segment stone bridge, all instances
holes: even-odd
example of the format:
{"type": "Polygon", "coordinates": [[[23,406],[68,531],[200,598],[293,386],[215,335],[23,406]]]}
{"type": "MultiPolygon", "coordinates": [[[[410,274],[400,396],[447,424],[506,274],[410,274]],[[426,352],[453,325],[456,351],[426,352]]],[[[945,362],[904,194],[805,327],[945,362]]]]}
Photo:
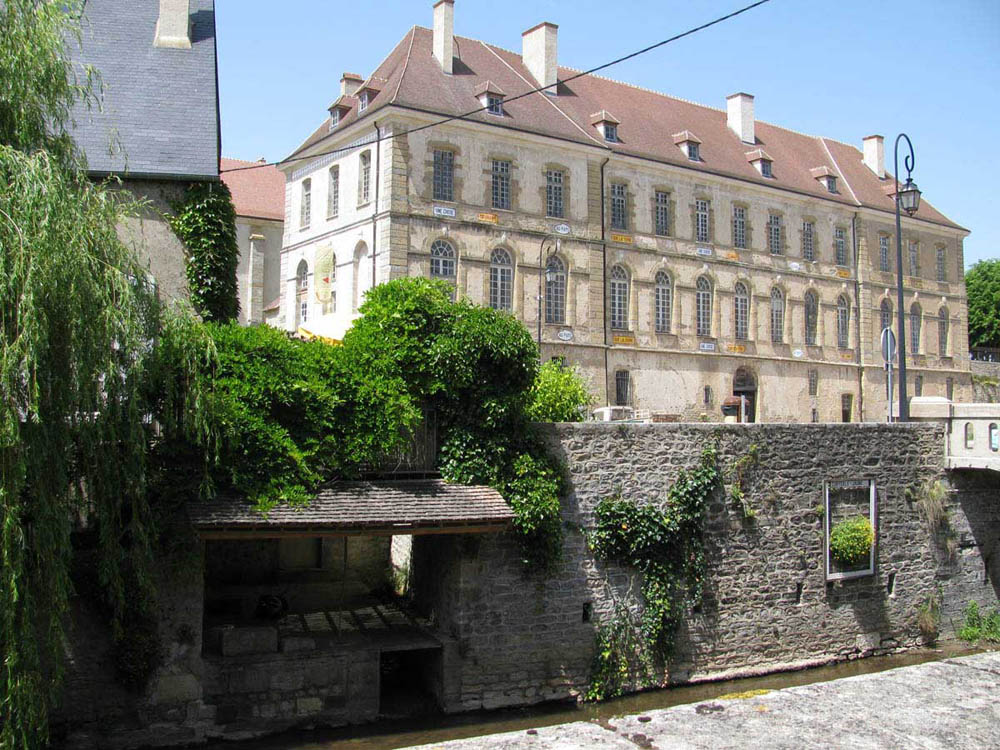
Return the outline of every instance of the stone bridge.
{"type": "Polygon", "coordinates": [[[972,469],[987,470],[1000,473],[1000,403],[955,403],[941,397],[914,397],[910,404],[910,416],[912,421],[941,421],[946,424],[945,441],[946,462],[949,469],[972,469]]]}

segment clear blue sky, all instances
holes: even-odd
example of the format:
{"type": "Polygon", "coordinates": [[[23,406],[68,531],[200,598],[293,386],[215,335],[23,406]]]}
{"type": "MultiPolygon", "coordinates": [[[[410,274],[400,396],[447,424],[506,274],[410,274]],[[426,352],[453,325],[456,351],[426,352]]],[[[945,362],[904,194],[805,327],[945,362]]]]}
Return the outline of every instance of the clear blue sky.
{"type": "MultiPolygon", "coordinates": [[[[754,94],[757,119],[859,145],[866,134],[885,135],[887,168],[892,169],[891,143],[902,129],[912,138],[916,154],[915,179],[934,206],[973,232],[964,245],[967,267],[979,259],[1000,257],[1000,157],[1000,0],[774,0],[756,10],[608,70],[601,74],[722,109],[727,95],[741,90],[754,94]]],[[[325,108],[336,97],[343,70],[368,76],[412,25],[432,26],[431,0],[383,0],[368,3],[321,0],[216,0],[224,155],[236,158],[277,160],[289,154],[326,116],[325,108]]],[[[750,0],[710,0],[679,2],[664,0],[575,0],[455,0],[455,33],[520,51],[520,33],[543,20],[559,24],[559,62],[582,70],[603,63],[748,4],[750,0]]]]}

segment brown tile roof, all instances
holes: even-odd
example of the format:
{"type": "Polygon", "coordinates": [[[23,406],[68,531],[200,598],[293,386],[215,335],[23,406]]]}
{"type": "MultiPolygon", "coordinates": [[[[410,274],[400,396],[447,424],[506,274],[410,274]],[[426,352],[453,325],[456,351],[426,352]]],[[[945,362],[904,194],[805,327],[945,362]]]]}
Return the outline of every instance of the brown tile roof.
{"type": "MultiPolygon", "coordinates": [[[[746,158],[747,146],[727,125],[727,112],[595,75],[581,77],[558,86],[558,97],[536,94],[510,102],[510,98],[538,86],[519,54],[472,39],[455,36],[456,57],[453,76],[444,74],[432,53],[432,31],[418,26],[409,30],[371,77],[386,82],[359,119],[355,106],[341,121],[337,131],[360,119],[371,118],[387,104],[448,116],[464,114],[478,107],[477,93],[487,81],[509,93],[504,105],[506,116],[501,122],[482,111],[469,115],[466,119],[591,145],[622,154],[780,188],[843,204],[893,211],[893,202],[882,190],[883,181],[864,166],[860,149],[830,139],[806,135],[757,120],[755,124],[756,147],[767,151],[775,166],[774,178],[765,178],[746,158]],[[594,112],[614,112],[619,119],[617,144],[606,143],[592,122],[594,112]],[[809,173],[816,167],[825,167],[848,183],[844,191],[833,195],[809,173]],[[674,134],[695,134],[700,145],[700,161],[694,163],[674,143],[674,134]]],[[[923,200],[915,218],[962,229],[923,200]]],[[[323,141],[330,133],[327,119],[291,156],[323,141]]],[[[558,76],[562,82],[580,72],[560,66],[558,76]]]]}
{"type": "Polygon", "coordinates": [[[237,215],[256,218],[284,220],[285,186],[285,175],[274,166],[262,166],[252,169],[239,169],[260,163],[227,158],[223,157],[220,161],[221,178],[231,191],[237,215]],[[227,169],[236,169],[240,171],[225,172],[227,169]]]}
{"type": "Polygon", "coordinates": [[[513,518],[513,513],[499,493],[490,487],[449,484],[439,479],[338,482],[323,488],[307,506],[278,506],[264,516],[241,498],[223,498],[189,503],[188,510],[193,526],[204,535],[227,533],[295,532],[334,533],[380,532],[407,533],[423,530],[455,529],[455,533],[465,533],[473,528],[491,527],[501,531],[513,518]]]}

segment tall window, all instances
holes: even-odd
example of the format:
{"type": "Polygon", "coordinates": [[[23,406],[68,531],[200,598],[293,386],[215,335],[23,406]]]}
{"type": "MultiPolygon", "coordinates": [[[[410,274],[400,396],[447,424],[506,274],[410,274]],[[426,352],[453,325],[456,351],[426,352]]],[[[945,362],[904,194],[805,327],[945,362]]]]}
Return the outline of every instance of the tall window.
{"type": "Polygon", "coordinates": [[[696,199],[695,205],[696,240],[700,242],[706,242],[710,241],[710,204],[708,200],[700,199],[696,199]]]}
{"type": "Polygon", "coordinates": [[[805,295],[804,302],[804,306],[805,340],[807,345],[814,346],[817,342],[818,314],[819,309],[818,298],[817,294],[813,290],[808,290],[805,295]]]}
{"type": "Polygon", "coordinates": [[[945,247],[938,247],[936,250],[936,262],[937,280],[940,282],[947,282],[946,259],[945,247]]]}
{"type": "Polygon", "coordinates": [[[742,282],[735,284],[734,291],[734,335],[737,340],[748,340],[749,295],[747,288],[742,282]]]}
{"type": "Polygon", "coordinates": [[[881,347],[881,331],[886,328],[890,328],[892,324],[892,315],[891,304],[887,299],[883,298],[880,305],[880,327],[876,337],[881,347]]]}
{"type": "Polygon", "coordinates": [[[815,396],[818,394],[818,370],[814,369],[810,369],[808,372],[808,395],[815,396]]]}
{"type": "Polygon", "coordinates": [[[914,379],[914,395],[918,397],[922,396],[923,376],[918,374],[914,379]]]}
{"type": "Polygon", "coordinates": [[[847,258],[846,233],[843,227],[837,227],[834,231],[835,259],[837,265],[844,266],[848,264],[847,258]]]}
{"type": "Polygon", "coordinates": [[[614,229],[623,230],[627,230],[627,186],[623,183],[613,183],[611,186],[611,227],[614,229]]]}
{"type": "Polygon", "coordinates": [[[890,271],[889,249],[889,237],[885,235],[879,235],[879,265],[880,271],[885,272],[890,271]]]}
{"type": "Polygon", "coordinates": [[[311,220],[311,179],[305,179],[301,185],[300,216],[300,228],[304,229],[309,227],[311,220]]]}
{"type": "Polygon", "coordinates": [[[747,245],[746,216],[746,208],[738,205],[733,205],[733,243],[734,247],[745,249],[747,245]]]}
{"type": "Polygon", "coordinates": [[[359,156],[359,206],[368,203],[370,199],[371,169],[371,153],[366,151],[359,156]]]}
{"type": "Polygon", "coordinates": [[[308,321],[308,307],[309,274],[308,265],[305,260],[301,260],[297,266],[296,275],[296,327],[308,321]]]}
{"type": "Polygon", "coordinates": [[[777,255],[782,253],[782,229],[781,216],[777,214],[771,213],[768,219],[768,248],[771,254],[777,255]]]}
{"type": "Polygon", "coordinates": [[[917,303],[912,303],[910,310],[910,344],[911,354],[915,355],[920,352],[922,313],[921,306],[917,303]]]}
{"type": "Polygon", "coordinates": [[[909,266],[909,275],[914,276],[919,276],[919,263],[918,242],[910,240],[908,244],[909,266]]]}
{"type": "Polygon", "coordinates": [[[512,310],[513,272],[513,266],[510,254],[502,248],[497,248],[492,251],[490,270],[490,306],[495,309],[508,311],[512,310]]]}
{"type": "Polygon", "coordinates": [[[839,348],[847,348],[849,343],[849,331],[850,303],[846,296],[842,295],[838,298],[837,307],[837,340],[839,348]]]}
{"type": "Polygon", "coordinates": [[[851,422],[853,410],[853,394],[842,394],[841,400],[842,418],[842,422],[847,423],[851,422]]]}
{"type": "Polygon", "coordinates": [[[946,308],[940,307],[938,314],[938,345],[939,356],[944,357],[948,356],[949,315],[946,308]]]}
{"type": "Polygon", "coordinates": [[[703,276],[698,278],[696,285],[696,332],[698,336],[711,336],[712,289],[711,284],[707,278],[703,276]]]}
{"type": "Polygon", "coordinates": [[[560,218],[564,217],[564,173],[559,170],[548,170],[546,173],[546,212],[547,216],[560,218]]]}
{"type": "Polygon", "coordinates": [[[663,191],[655,191],[655,234],[667,237],[670,233],[670,193],[663,191]]]}
{"type": "Polygon", "coordinates": [[[339,166],[331,166],[328,172],[327,217],[330,219],[336,218],[339,213],[339,166]]]}
{"type": "Polygon", "coordinates": [[[431,257],[430,272],[432,278],[444,280],[454,285],[456,274],[456,253],[451,244],[444,240],[439,239],[434,241],[431,246],[431,257]]]}
{"type": "Polygon", "coordinates": [[[610,273],[610,291],[611,329],[624,330],[628,328],[628,300],[629,296],[628,281],[628,274],[622,266],[614,265],[610,273]]]}
{"type": "Polygon", "coordinates": [[[369,102],[369,93],[366,89],[359,93],[358,102],[358,109],[359,113],[364,111],[367,109],[369,102]]]}
{"type": "Polygon", "coordinates": [[[654,306],[655,330],[660,333],[669,333],[671,329],[672,295],[671,280],[667,273],[661,271],[656,274],[655,281],[655,301],[654,306]]]}
{"type": "Polygon", "coordinates": [[[771,342],[780,344],[783,340],[784,314],[784,298],[780,288],[774,287],[771,292],[771,342]]]}
{"type": "Polygon", "coordinates": [[[813,261],[815,258],[815,226],[813,221],[804,221],[802,227],[802,257],[806,260],[813,261]]]}
{"type": "Polygon", "coordinates": [[[498,160],[494,159],[491,166],[492,180],[492,207],[496,209],[507,210],[511,210],[511,187],[510,183],[511,169],[511,162],[506,160],[498,160]]]}
{"type": "Polygon", "coordinates": [[[437,201],[454,201],[454,154],[451,150],[435,149],[433,153],[433,199],[437,201]]]}
{"type": "Polygon", "coordinates": [[[629,405],[631,398],[630,375],[627,370],[620,370],[615,372],[616,398],[616,405],[623,406],[629,405]]]}
{"type": "Polygon", "coordinates": [[[552,324],[563,324],[565,320],[566,286],[567,282],[566,266],[559,257],[553,255],[548,260],[545,273],[545,322],[552,324]]]}

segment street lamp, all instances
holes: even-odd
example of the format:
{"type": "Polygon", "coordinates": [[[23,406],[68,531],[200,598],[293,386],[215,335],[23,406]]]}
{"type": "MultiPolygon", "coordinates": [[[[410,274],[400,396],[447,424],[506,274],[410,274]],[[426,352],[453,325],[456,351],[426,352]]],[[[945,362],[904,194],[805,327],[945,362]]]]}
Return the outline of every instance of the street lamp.
{"type": "Polygon", "coordinates": [[[538,304],[537,329],[537,343],[541,359],[542,306],[543,296],[542,286],[543,272],[543,258],[544,256],[544,277],[546,282],[550,282],[554,280],[556,274],[553,270],[548,268],[548,259],[551,255],[543,255],[545,243],[555,239],[555,252],[558,253],[560,249],[560,239],[547,234],[541,241],[539,251],[539,269],[538,292],[537,300],[538,304]]]}
{"type": "Polygon", "coordinates": [[[899,133],[894,146],[895,209],[897,250],[897,286],[898,332],[899,382],[899,421],[904,422],[909,421],[909,411],[906,396],[906,346],[904,316],[903,265],[901,230],[901,207],[911,217],[919,207],[921,193],[911,178],[911,173],[914,166],[914,153],[911,141],[905,133],[899,133]],[[907,171],[907,178],[901,190],[899,183],[898,150],[900,139],[905,139],[910,153],[905,157],[904,164],[907,171]]]}

